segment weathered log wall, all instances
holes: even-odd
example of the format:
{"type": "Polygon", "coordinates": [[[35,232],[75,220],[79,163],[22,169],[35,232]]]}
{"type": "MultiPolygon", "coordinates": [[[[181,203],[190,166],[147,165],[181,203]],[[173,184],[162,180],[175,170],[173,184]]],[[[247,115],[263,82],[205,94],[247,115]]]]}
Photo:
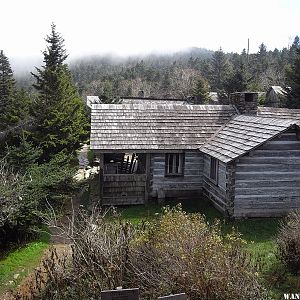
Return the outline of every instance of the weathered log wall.
{"type": "Polygon", "coordinates": [[[293,209],[300,208],[300,141],[296,134],[296,130],[291,130],[282,134],[274,139],[269,141],[246,156],[241,157],[236,163],[235,184],[234,213],[235,217],[249,216],[254,217],[263,217],[283,215],[293,209]]]}
{"type": "Polygon", "coordinates": [[[150,180],[150,188],[151,196],[154,197],[167,196],[174,196],[174,197],[182,195],[186,192],[201,192],[203,185],[203,154],[199,151],[185,152],[184,172],[184,176],[165,176],[165,153],[151,153],[150,170],[151,177],[150,180]]]}
{"type": "Polygon", "coordinates": [[[209,155],[204,155],[204,191],[206,195],[210,198],[214,206],[220,211],[225,214],[227,210],[228,196],[227,188],[228,184],[227,185],[228,180],[227,167],[225,163],[218,161],[218,168],[217,181],[210,180],[210,167],[211,161],[209,155]]]}

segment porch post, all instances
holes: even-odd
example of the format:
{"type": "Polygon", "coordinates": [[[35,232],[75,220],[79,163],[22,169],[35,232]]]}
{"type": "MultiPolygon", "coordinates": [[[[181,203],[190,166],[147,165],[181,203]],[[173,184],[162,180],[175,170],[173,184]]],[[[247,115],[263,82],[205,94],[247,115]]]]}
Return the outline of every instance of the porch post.
{"type": "Polygon", "coordinates": [[[145,204],[148,203],[149,199],[150,187],[150,163],[151,155],[150,153],[146,153],[146,162],[145,171],[146,175],[145,188],[145,204]]]}
{"type": "Polygon", "coordinates": [[[103,193],[104,177],[104,155],[105,154],[101,153],[99,155],[99,191],[100,201],[100,205],[102,205],[103,201],[103,193]]]}

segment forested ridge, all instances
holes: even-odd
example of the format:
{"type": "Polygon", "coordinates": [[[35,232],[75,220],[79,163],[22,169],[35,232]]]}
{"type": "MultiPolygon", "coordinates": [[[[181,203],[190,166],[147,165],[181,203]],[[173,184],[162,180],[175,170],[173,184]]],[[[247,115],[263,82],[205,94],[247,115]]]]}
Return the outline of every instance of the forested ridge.
{"type": "Polygon", "coordinates": [[[262,43],[256,53],[247,54],[245,49],[240,53],[224,53],[221,48],[217,51],[195,48],[169,55],[151,55],[140,58],[136,57],[119,59],[97,56],[75,60],[70,63],[70,68],[74,79],[82,95],[98,95],[105,99],[120,96],[138,96],[138,91],[143,90],[146,97],[169,98],[186,98],[195,95],[195,90],[199,78],[205,79],[209,90],[223,94],[247,90],[264,92],[272,85],[288,86],[290,84],[286,74],[296,57],[296,50],[300,45],[298,36],[296,36],[292,45],[288,48],[268,50],[266,45],[262,43]]]}

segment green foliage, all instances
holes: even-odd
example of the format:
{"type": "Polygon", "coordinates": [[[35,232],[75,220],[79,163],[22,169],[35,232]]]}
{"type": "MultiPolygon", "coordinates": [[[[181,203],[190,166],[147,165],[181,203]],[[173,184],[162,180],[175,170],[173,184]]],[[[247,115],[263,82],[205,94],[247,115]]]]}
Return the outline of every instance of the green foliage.
{"type": "Polygon", "coordinates": [[[60,207],[71,198],[77,186],[73,179],[75,172],[75,168],[70,167],[70,161],[72,157],[66,156],[63,152],[57,155],[47,163],[41,164],[32,164],[35,160],[38,149],[33,148],[31,144],[26,141],[20,147],[26,147],[26,151],[31,155],[31,160],[27,159],[22,153],[20,149],[14,148],[11,154],[8,155],[12,162],[18,162],[22,165],[27,163],[27,168],[22,170],[23,174],[17,172],[3,160],[0,165],[0,240],[3,246],[7,242],[26,238],[26,235],[30,234],[32,229],[41,224],[43,218],[48,212],[50,204],[55,209],[60,207]]]}
{"type": "Polygon", "coordinates": [[[89,163],[90,166],[93,166],[95,159],[95,155],[93,150],[89,149],[88,148],[87,156],[89,163]]]}
{"type": "Polygon", "coordinates": [[[15,145],[7,147],[5,157],[9,165],[13,167],[14,170],[20,171],[24,174],[28,168],[32,165],[37,162],[40,157],[43,151],[39,148],[34,146],[32,142],[28,141],[28,140],[25,134],[23,132],[23,134],[19,139],[19,141],[18,146],[15,145]]]}
{"type": "Polygon", "coordinates": [[[222,50],[221,47],[218,51],[214,52],[211,62],[212,71],[211,76],[212,84],[212,88],[218,91],[223,90],[224,90],[226,81],[230,71],[229,66],[228,60],[225,54],[222,50]]]}
{"type": "Polygon", "coordinates": [[[295,49],[295,56],[294,60],[289,68],[287,68],[287,73],[286,73],[288,81],[288,86],[289,86],[286,90],[288,100],[287,101],[287,107],[292,108],[300,108],[300,47],[296,48],[295,49]]]}
{"type": "Polygon", "coordinates": [[[209,92],[209,86],[207,81],[201,76],[199,76],[196,81],[195,86],[193,92],[192,102],[195,104],[203,104],[208,103],[210,99],[209,92]]]}
{"type": "Polygon", "coordinates": [[[0,99],[1,109],[5,108],[9,103],[8,103],[13,94],[15,86],[15,82],[8,58],[7,58],[4,53],[2,49],[0,52],[0,99]]]}
{"type": "Polygon", "coordinates": [[[289,214],[285,220],[286,221],[282,224],[277,237],[277,243],[279,252],[279,256],[281,260],[285,263],[288,268],[293,274],[298,275],[300,274],[300,211],[294,211],[289,214]]]}
{"type": "Polygon", "coordinates": [[[16,124],[20,122],[20,121],[28,118],[30,114],[31,104],[32,106],[32,100],[30,96],[27,91],[23,89],[20,89],[15,91],[14,96],[11,100],[10,107],[7,112],[7,119],[9,124],[16,124]]]}
{"type": "Polygon", "coordinates": [[[35,199],[28,198],[26,182],[27,183],[25,176],[15,173],[12,168],[8,166],[5,160],[0,161],[0,239],[0,244],[2,248],[10,241],[17,241],[21,239],[25,239],[28,231],[29,227],[37,225],[36,210],[37,203],[35,199]]]}
{"type": "Polygon", "coordinates": [[[8,59],[1,49],[0,54],[0,115],[1,121],[0,126],[0,130],[6,129],[9,126],[15,124],[24,119],[28,117],[31,103],[31,99],[24,89],[17,90],[16,84],[10,64],[8,59]]]}
{"type": "Polygon", "coordinates": [[[75,151],[80,148],[80,143],[87,137],[88,129],[88,121],[84,105],[79,97],[69,71],[67,65],[63,63],[67,56],[63,47],[63,40],[59,33],[55,32],[55,26],[53,23],[51,29],[51,34],[46,40],[48,44],[47,49],[43,52],[45,65],[40,69],[37,68],[37,74],[33,74],[36,80],[36,84],[34,86],[38,92],[38,96],[33,107],[34,115],[38,123],[37,129],[32,135],[33,141],[43,149],[43,159],[47,161],[56,154],[64,150],[69,154],[75,154],[75,151]]]}
{"type": "Polygon", "coordinates": [[[243,62],[242,59],[239,64],[236,67],[230,74],[225,84],[225,89],[228,95],[229,94],[235,92],[242,92],[247,90],[249,79],[249,77],[246,70],[246,66],[243,62]]]}
{"type": "Polygon", "coordinates": [[[47,206],[47,202],[54,206],[63,204],[65,200],[70,200],[72,193],[76,187],[73,177],[75,173],[75,167],[71,167],[70,164],[71,157],[66,155],[62,152],[58,154],[47,163],[42,164],[38,165],[32,165],[27,171],[27,178],[31,178],[27,185],[28,196],[32,199],[37,199],[40,205],[40,210],[42,213],[47,206]]]}
{"type": "Polygon", "coordinates": [[[8,124],[8,118],[7,114],[10,109],[11,104],[13,97],[14,99],[15,86],[15,82],[8,58],[4,55],[3,50],[2,49],[0,52],[0,114],[1,122],[0,129],[5,129],[8,124]]]}
{"type": "Polygon", "coordinates": [[[119,97],[115,94],[115,90],[113,82],[106,80],[102,82],[98,82],[94,85],[94,89],[93,94],[99,96],[100,99],[102,103],[119,103],[120,101],[119,97]]]}
{"type": "Polygon", "coordinates": [[[33,272],[34,268],[39,264],[44,252],[47,248],[49,243],[49,235],[45,236],[46,235],[41,236],[41,234],[36,241],[27,244],[20,248],[9,253],[4,259],[0,260],[0,295],[6,289],[10,288],[14,288],[18,286],[24,278],[33,272]],[[18,279],[14,278],[14,274],[19,274],[18,279]],[[13,284],[9,285],[10,280],[13,284]]]}

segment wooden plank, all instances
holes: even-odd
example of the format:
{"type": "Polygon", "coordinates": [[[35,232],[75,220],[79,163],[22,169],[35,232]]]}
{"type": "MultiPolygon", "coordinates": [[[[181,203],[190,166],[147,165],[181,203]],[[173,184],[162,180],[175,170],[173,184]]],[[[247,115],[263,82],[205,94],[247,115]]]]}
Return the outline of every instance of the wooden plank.
{"type": "Polygon", "coordinates": [[[217,196],[221,198],[226,199],[226,190],[224,190],[218,186],[215,185],[209,178],[205,177],[204,178],[204,188],[208,189],[211,192],[217,196]]]}
{"type": "Polygon", "coordinates": [[[291,157],[300,157],[300,150],[266,150],[256,149],[258,150],[253,151],[253,156],[262,157],[282,157],[286,156],[291,157]]]}
{"type": "Polygon", "coordinates": [[[298,140],[297,142],[293,141],[271,141],[261,146],[261,149],[270,150],[299,150],[300,148],[300,143],[298,140]]]}
{"type": "Polygon", "coordinates": [[[144,192],[145,190],[145,186],[139,187],[133,186],[135,187],[111,187],[104,185],[104,189],[103,192],[106,193],[113,193],[130,192],[144,192]]]}
{"type": "Polygon", "coordinates": [[[241,209],[243,210],[237,209],[235,207],[233,215],[235,218],[244,217],[278,217],[287,215],[288,213],[292,211],[292,209],[267,209],[269,210],[263,209],[241,209]]]}
{"type": "Polygon", "coordinates": [[[290,196],[299,196],[299,200],[300,198],[300,186],[296,187],[272,187],[242,188],[235,188],[235,191],[236,199],[240,196],[251,196],[264,195],[272,197],[273,196],[283,197],[290,196]]]}
{"type": "Polygon", "coordinates": [[[271,187],[275,188],[280,187],[284,188],[285,187],[299,187],[300,185],[300,173],[298,178],[291,177],[290,179],[285,179],[281,180],[276,179],[270,180],[271,179],[253,180],[237,180],[235,183],[235,187],[236,189],[241,188],[254,188],[267,187],[271,187]]]}
{"type": "Polygon", "coordinates": [[[152,177],[153,182],[156,182],[164,184],[166,182],[175,182],[173,183],[188,182],[192,183],[195,182],[201,182],[203,178],[203,177],[202,173],[201,175],[196,175],[198,176],[192,175],[181,176],[175,177],[177,176],[171,177],[166,177],[163,175],[153,175],[153,179],[152,177]]]}
{"type": "Polygon", "coordinates": [[[238,171],[236,173],[236,183],[240,180],[256,180],[254,179],[261,180],[267,179],[272,180],[289,180],[295,178],[295,180],[299,180],[299,171],[283,172],[277,170],[275,171],[247,171],[242,171],[244,172],[238,171]]]}
{"type": "Polygon", "coordinates": [[[250,202],[242,203],[244,204],[235,203],[235,207],[238,209],[242,210],[243,209],[267,209],[265,210],[272,209],[299,209],[300,207],[299,202],[298,204],[286,203],[284,201],[280,201],[277,199],[273,199],[276,201],[272,202],[264,202],[260,203],[254,202],[255,203],[250,202]]]}
{"type": "Polygon", "coordinates": [[[128,182],[145,181],[146,179],[146,175],[144,174],[108,174],[110,175],[104,174],[104,181],[106,182],[113,181],[111,182],[120,181],[130,181],[128,182]]]}
{"type": "Polygon", "coordinates": [[[102,205],[108,206],[109,205],[116,205],[114,206],[121,205],[137,205],[144,204],[144,195],[140,197],[136,196],[118,198],[116,197],[103,197],[103,200],[102,205]]]}
{"type": "Polygon", "coordinates": [[[271,157],[242,157],[239,159],[239,163],[246,164],[296,164],[300,165],[300,156],[298,157],[290,157],[287,155],[283,156],[271,157]]]}
{"type": "Polygon", "coordinates": [[[283,173],[286,172],[298,172],[299,174],[300,168],[300,164],[251,164],[247,164],[237,163],[237,172],[277,172],[279,171],[283,173]]]}

